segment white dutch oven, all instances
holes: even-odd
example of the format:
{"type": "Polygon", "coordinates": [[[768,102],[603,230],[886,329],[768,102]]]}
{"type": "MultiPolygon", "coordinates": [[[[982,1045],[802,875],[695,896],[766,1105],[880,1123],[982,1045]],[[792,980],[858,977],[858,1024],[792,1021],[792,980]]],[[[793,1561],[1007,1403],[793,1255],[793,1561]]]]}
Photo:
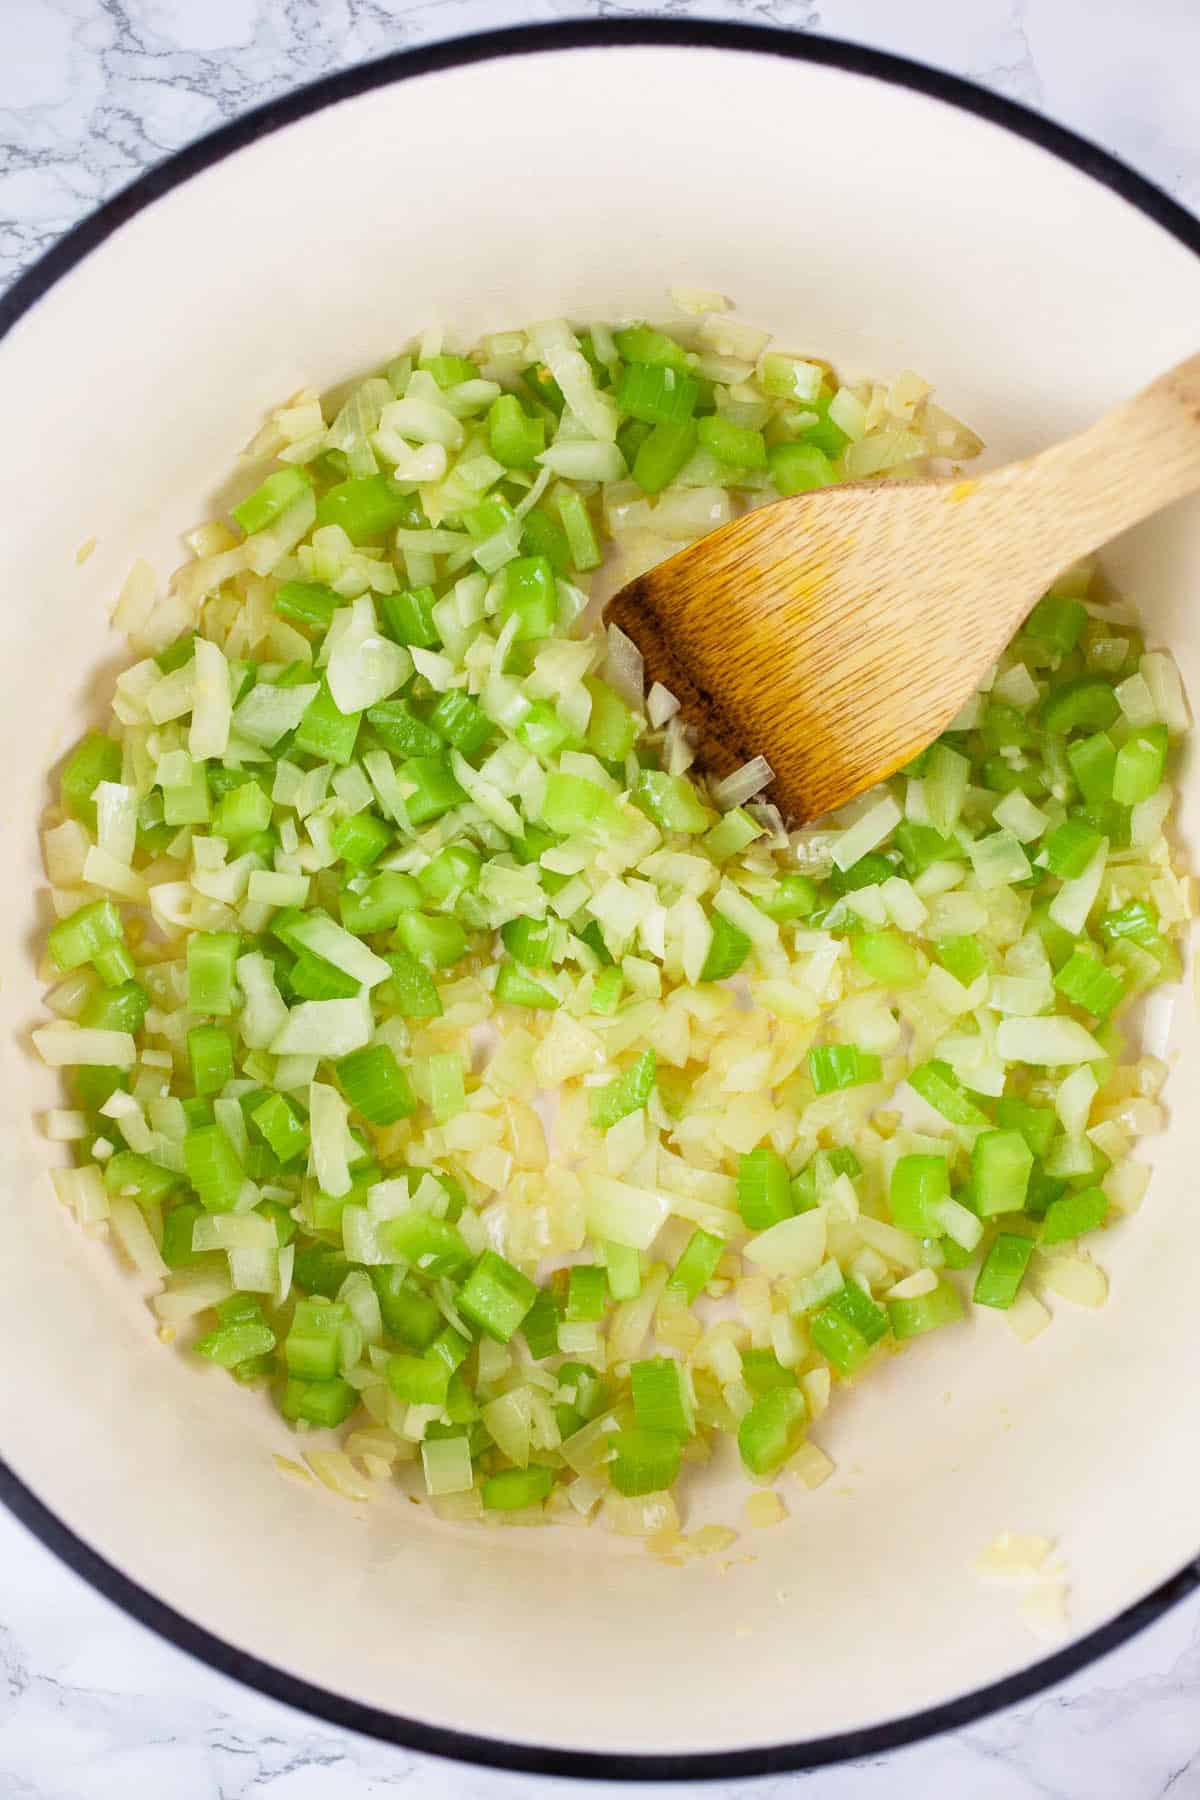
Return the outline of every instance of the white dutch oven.
{"type": "MultiPolygon", "coordinates": [[[[55,1205],[33,1116],[54,1088],[25,1051],[40,994],[33,970],[44,775],[107,696],[122,650],[106,613],[135,552],[174,567],[181,532],[217,504],[235,452],[282,395],[370,370],[431,319],[461,336],[554,314],[607,318],[664,314],[669,283],[719,288],[790,347],[823,351],[851,373],[917,368],[1003,459],[1070,431],[1198,345],[1200,226],[1141,180],[1059,129],[948,77],[820,40],[723,26],[595,25],[515,32],[388,60],[282,100],[176,157],[70,235],[1,302],[3,657],[0,662],[2,1017],[7,1044],[0,1155],[0,1330],[12,1375],[0,1389],[0,1492],[46,1543],[129,1611],[214,1664],[313,1712],[401,1743],[501,1765],[606,1775],[747,1774],[877,1750],[1027,1693],[1118,1641],[1190,1587],[1200,1536],[1200,1338],[1196,1326],[1200,1045],[1190,992],[1149,1022],[1171,1058],[1170,1121],[1143,1212],[1104,1241],[1113,1298],[1100,1316],[1059,1307],[1053,1330],[1025,1349],[990,1315],[921,1343],[844,1398],[820,1433],[839,1471],[779,1528],[742,1541],[731,1566],[666,1567],[602,1532],[451,1529],[396,1499],[359,1508],[281,1478],[270,1457],[292,1440],[263,1401],[161,1347],[134,1287],[55,1205]],[[978,1588],[967,1566],[986,1541],[1008,1528],[1057,1537],[1070,1565],[1070,1634],[1048,1662],[1010,1595],[978,1588]]],[[[1200,692],[1200,506],[1180,507],[1114,547],[1110,565],[1200,692]]],[[[703,1514],[738,1520],[736,1481],[703,1514]]],[[[1199,798],[1193,774],[1182,821],[1194,830],[1199,798]]]]}

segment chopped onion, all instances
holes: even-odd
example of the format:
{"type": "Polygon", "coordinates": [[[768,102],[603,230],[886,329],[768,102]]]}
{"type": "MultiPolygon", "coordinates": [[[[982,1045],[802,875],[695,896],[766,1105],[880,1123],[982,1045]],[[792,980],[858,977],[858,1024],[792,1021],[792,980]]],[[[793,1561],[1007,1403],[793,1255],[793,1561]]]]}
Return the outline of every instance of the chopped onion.
{"type": "Polygon", "coordinates": [[[1091,1034],[1078,1022],[1066,1017],[1040,1017],[1036,1018],[1008,1018],[1001,1020],[996,1029],[996,1045],[999,1056],[1007,1063],[1024,1062],[1038,1066],[1059,1067],[1102,1060],[1106,1053],[1091,1034]]]}
{"type": "Polygon", "coordinates": [[[768,762],[761,756],[756,756],[744,764],[729,776],[713,785],[711,792],[714,803],[722,812],[731,811],[753,798],[769,785],[773,778],[773,772],[768,762]]]}
{"type": "Polygon", "coordinates": [[[902,809],[893,796],[887,794],[868,805],[855,822],[839,835],[832,847],[833,862],[840,869],[847,870],[880,844],[903,819],[902,809]]]}
{"type": "Polygon", "coordinates": [[[218,646],[201,637],[196,637],[194,652],[195,665],[191,724],[188,741],[189,752],[195,760],[223,757],[228,744],[232,714],[230,674],[226,659],[218,646]]]}
{"type": "MultiPolygon", "coordinates": [[[[286,1021],[268,1046],[275,1056],[292,1055],[338,1058],[366,1045],[370,1040],[372,1029],[371,1007],[367,995],[361,995],[356,999],[302,1002],[292,1008],[286,1021]]],[[[112,1056],[93,1060],[115,1061],[112,1056]]]]}
{"type": "Polygon", "coordinates": [[[42,1060],[51,1067],[65,1067],[95,1064],[121,1068],[133,1067],[138,1057],[134,1037],[124,1031],[83,1028],[65,1021],[33,1030],[32,1040],[42,1060]]]}
{"type": "Polygon", "coordinates": [[[827,1234],[826,1214],[818,1208],[781,1221],[758,1235],[749,1239],[743,1247],[743,1256],[773,1275],[811,1275],[824,1259],[827,1234]]]}
{"type": "Polygon", "coordinates": [[[629,705],[638,710],[642,708],[644,688],[644,662],[640,651],[634,642],[616,624],[609,624],[607,631],[607,654],[605,673],[608,683],[629,705]]]}

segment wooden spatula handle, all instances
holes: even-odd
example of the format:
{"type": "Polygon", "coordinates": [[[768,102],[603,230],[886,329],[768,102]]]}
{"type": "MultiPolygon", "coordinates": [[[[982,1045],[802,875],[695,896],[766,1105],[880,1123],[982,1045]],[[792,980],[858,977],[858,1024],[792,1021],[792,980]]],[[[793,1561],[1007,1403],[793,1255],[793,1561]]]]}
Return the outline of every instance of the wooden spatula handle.
{"type": "Polygon", "coordinates": [[[983,478],[979,496],[1011,508],[1014,555],[1031,589],[1048,583],[1060,570],[1173,501],[1200,489],[1200,355],[1191,357],[1076,436],[983,478]]]}

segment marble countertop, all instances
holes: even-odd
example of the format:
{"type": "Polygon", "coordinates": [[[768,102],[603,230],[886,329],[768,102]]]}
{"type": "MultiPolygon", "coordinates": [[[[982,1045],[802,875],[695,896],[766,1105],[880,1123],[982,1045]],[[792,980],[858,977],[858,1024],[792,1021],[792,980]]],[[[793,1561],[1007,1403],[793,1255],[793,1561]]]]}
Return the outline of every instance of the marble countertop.
{"type": "MultiPolygon", "coordinates": [[[[527,0],[522,8],[507,0],[4,0],[0,8],[0,284],[13,278],[69,225],[155,160],[260,100],[323,72],[394,49],[518,21],[630,13],[739,18],[858,39],[947,67],[1045,111],[1117,152],[1200,212],[1200,140],[1194,80],[1200,32],[1196,0],[1143,0],[1135,7],[1097,0],[685,0],[527,0]]],[[[377,1800],[405,1788],[430,1800],[520,1800],[555,1793],[567,1800],[632,1791],[460,1769],[340,1733],[261,1698],[193,1662],[124,1617],[48,1554],[6,1514],[0,1514],[0,1797],[16,1800],[377,1800]]],[[[1116,1653],[1055,1691],[969,1729],[860,1765],[703,1791],[754,1794],[757,1800],[875,1800],[958,1793],[975,1800],[1148,1800],[1159,1795],[1200,1796],[1200,1595],[1116,1653]]]]}

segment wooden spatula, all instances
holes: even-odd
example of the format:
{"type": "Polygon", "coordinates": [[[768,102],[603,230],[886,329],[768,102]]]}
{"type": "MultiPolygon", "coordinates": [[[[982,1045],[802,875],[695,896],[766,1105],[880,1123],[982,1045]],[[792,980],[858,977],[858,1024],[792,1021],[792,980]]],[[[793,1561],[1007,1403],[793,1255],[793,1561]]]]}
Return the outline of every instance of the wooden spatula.
{"type": "Polygon", "coordinates": [[[1023,461],[970,480],[856,483],[801,494],[752,510],[631,582],[613,598],[605,615],[636,641],[648,674],[676,695],[696,735],[700,764],[720,777],[761,754],[775,771],[770,795],[786,815],[799,823],[833,809],[903,765],[950,723],[1038,599],[1068,565],[1163,506],[1200,487],[1200,355],[1177,367],[1081,434],[1023,461]]]}

